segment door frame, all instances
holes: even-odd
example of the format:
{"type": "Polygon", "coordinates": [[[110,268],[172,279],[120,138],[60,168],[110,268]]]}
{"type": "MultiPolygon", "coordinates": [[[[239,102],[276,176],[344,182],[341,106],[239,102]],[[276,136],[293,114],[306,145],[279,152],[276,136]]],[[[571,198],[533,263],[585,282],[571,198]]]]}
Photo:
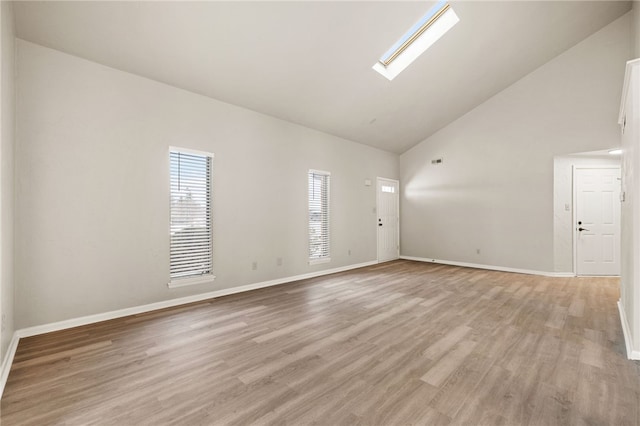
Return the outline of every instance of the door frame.
{"type": "MultiPolygon", "coordinates": [[[[381,177],[377,177],[375,190],[376,194],[376,217],[379,217],[378,212],[379,212],[380,202],[379,186],[382,181],[390,182],[396,184],[398,189],[396,200],[396,211],[397,215],[396,219],[396,242],[397,240],[396,258],[394,259],[383,261],[385,262],[400,259],[400,253],[399,249],[400,241],[400,212],[399,208],[400,188],[399,180],[381,177]]],[[[379,221],[375,220],[376,234],[376,257],[377,263],[381,263],[380,259],[379,244],[379,239],[378,222],[379,221]]]]}
{"type": "MultiPolygon", "coordinates": [[[[578,238],[577,223],[577,184],[576,175],[578,170],[601,169],[617,169],[621,172],[621,166],[609,165],[572,165],[572,176],[571,174],[572,182],[572,226],[573,260],[573,272],[574,276],[579,276],[577,272],[577,253],[578,243],[577,236],[578,238]]],[[[620,224],[621,217],[618,218],[620,224]]],[[[621,235],[619,235],[620,239],[621,235]]]]}

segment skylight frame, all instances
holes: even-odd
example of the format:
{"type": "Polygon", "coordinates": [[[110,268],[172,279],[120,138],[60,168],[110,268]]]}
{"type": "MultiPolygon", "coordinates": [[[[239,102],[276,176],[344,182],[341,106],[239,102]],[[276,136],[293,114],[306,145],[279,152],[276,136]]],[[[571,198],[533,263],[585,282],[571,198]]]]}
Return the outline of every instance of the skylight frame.
{"type": "Polygon", "coordinates": [[[415,24],[389,49],[385,53],[374,65],[372,68],[384,76],[389,80],[392,80],[409,65],[437,41],[454,26],[459,22],[459,18],[447,0],[441,0],[433,7],[415,24]]]}
{"type": "Polygon", "coordinates": [[[448,3],[441,2],[429,11],[425,16],[406,32],[404,36],[393,45],[379,60],[385,67],[388,66],[403,52],[421,35],[431,27],[451,6],[448,3]],[[439,4],[444,3],[443,6],[439,4]]]}

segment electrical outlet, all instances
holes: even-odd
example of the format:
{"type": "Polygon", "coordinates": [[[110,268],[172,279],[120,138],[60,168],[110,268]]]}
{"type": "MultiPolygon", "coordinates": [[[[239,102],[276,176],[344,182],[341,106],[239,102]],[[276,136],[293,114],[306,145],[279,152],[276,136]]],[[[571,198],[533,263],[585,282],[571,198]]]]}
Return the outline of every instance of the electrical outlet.
{"type": "Polygon", "coordinates": [[[476,253],[479,254],[481,253],[481,251],[478,247],[478,249],[476,249],[476,253]]]}
{"type": "Polygon", "coordinates": [[[351,256],[351,249],[348,250],[348,255],[351,256]]]}
{"type": "Polygon", "coordinates": [[[276,260],[277,267],[278,266],[282,266],[283,261],[281,257],[278,257],[276,260]]]}
{"type": "Polygon", "coordinates": [[[255,262],[252,262],[252,270],[256,270],[258,269],[258,265],[257,261],[253,261],[255,262]]]}

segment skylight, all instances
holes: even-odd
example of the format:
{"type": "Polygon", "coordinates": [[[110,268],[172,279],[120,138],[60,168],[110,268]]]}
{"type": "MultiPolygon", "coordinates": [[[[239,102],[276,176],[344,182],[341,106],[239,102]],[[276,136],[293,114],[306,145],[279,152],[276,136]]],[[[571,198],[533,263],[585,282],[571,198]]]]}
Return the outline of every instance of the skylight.
{"type": "Polygon", "coordinates": [[[432,8],[414,25],[374,64],[373,69],[385,76],[388,80],[392,80],[418,57],[439,39],[460,20],[449,4],[444,1],[440,1],[432,8]]]}

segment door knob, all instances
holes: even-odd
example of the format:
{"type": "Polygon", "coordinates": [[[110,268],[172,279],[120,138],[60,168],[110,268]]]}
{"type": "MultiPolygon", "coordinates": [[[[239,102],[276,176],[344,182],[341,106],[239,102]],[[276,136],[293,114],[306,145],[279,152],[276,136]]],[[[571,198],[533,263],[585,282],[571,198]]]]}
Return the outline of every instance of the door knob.
{"type": "Polygon", "coordinates": [[[383,224],[381,223],[377,224],[380,226],[383,226],[383,224]]]}
{"type": "Polygon", "coordinates": [[[580,227],[579,226],[578,231],[589,231],[589,230],[585,228],[580,227]]]}

